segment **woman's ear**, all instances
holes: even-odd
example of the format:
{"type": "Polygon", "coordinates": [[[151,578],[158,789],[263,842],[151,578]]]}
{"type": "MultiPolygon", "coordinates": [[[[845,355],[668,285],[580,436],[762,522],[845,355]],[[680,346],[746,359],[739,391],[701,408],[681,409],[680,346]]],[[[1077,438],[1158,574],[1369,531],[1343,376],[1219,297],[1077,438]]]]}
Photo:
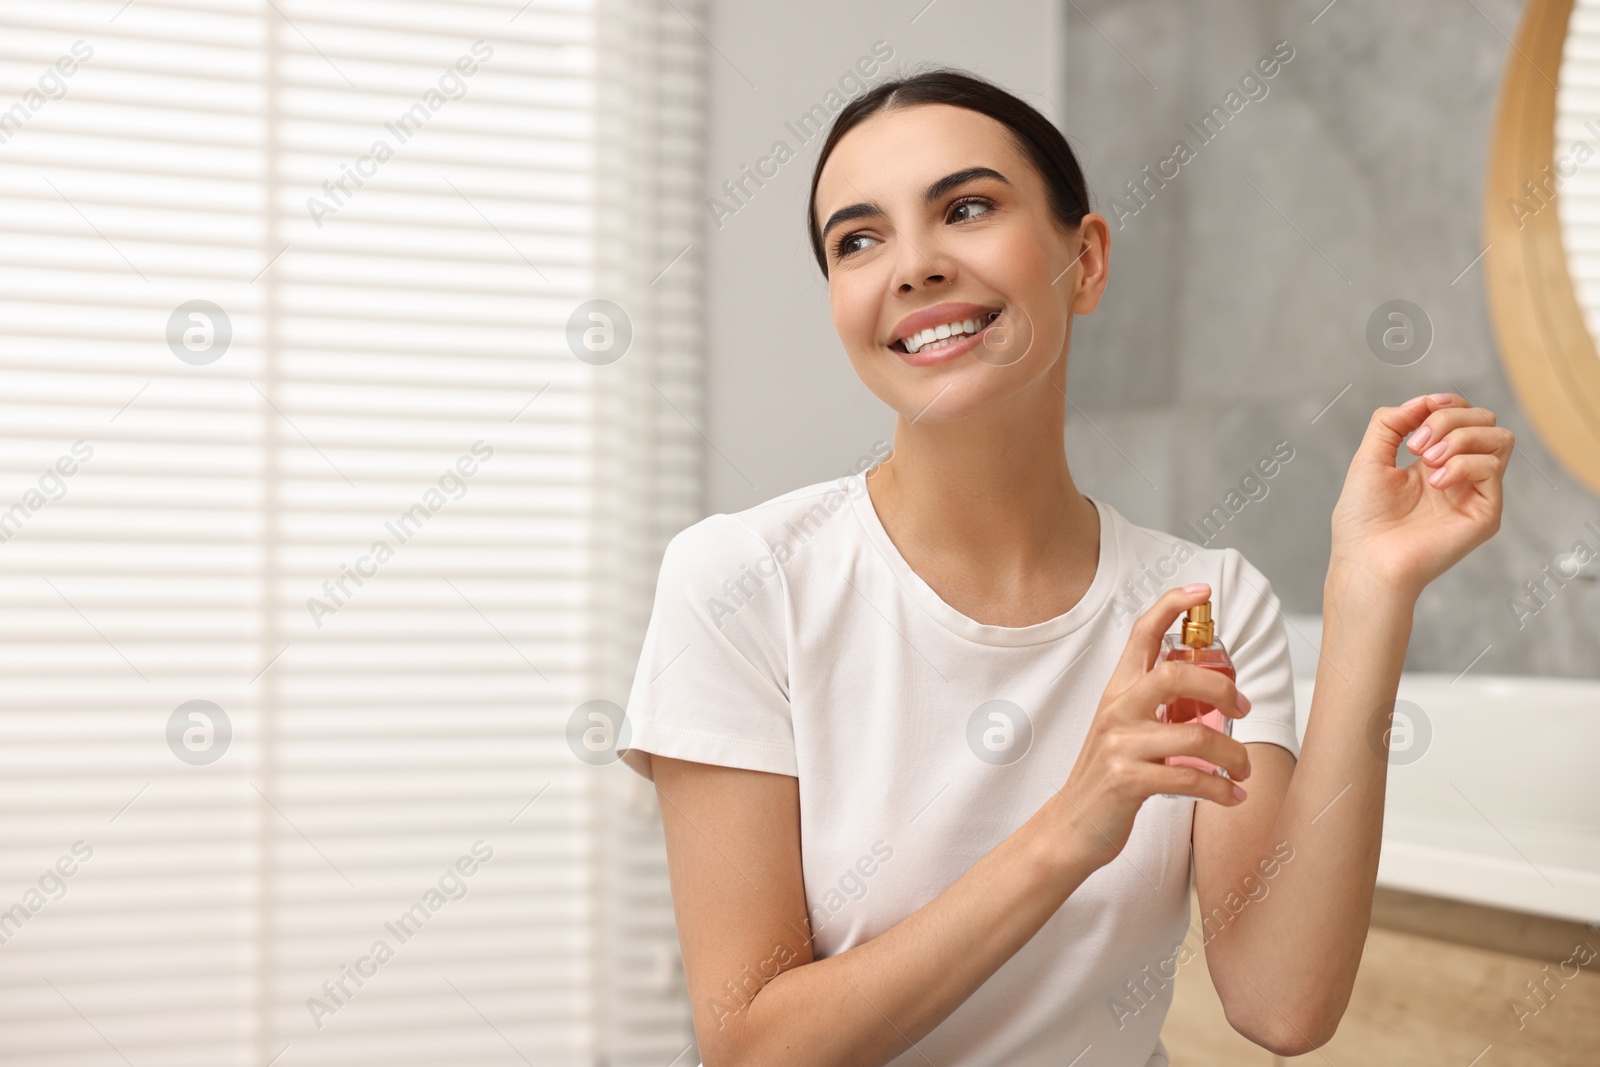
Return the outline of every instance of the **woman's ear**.
{"type": "Polygon", "coordinates": [[[1082,218],[1075,232],[1076,240],[1068,244],[1072,257],[1067,268],[1067,276],[1058,281],[1071,284],[1070,309],[1076,314],[1087,314],[1095,309],[1108,281],[1110,232],[1107,222],[1102,214],[1090,212],[1082,218]]]}

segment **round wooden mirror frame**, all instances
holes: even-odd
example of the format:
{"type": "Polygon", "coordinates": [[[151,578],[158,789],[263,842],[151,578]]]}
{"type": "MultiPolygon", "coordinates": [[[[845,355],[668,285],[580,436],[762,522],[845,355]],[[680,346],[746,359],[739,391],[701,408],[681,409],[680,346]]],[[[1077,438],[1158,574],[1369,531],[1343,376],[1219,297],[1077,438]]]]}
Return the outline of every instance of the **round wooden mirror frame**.
{"type": "Polygon", "coordinates": [[[1484,203],[1485,283],[1500,358],[1520,404],[1545,445],[1571,475],[1600,496],[1600,355],[1585,323],[1564,249],[1554,185],[1559,181],[1554,158],[1557,85],[1573,0],[1528,0],[1504,74],[1490,142],[1484,203]]]}

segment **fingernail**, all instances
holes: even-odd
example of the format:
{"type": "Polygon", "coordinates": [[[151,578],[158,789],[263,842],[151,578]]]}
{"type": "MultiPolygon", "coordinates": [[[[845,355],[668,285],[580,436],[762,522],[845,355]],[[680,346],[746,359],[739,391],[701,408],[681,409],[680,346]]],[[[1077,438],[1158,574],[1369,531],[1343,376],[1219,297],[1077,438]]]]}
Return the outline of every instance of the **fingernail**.
{"type": "Polygon", "coordinates": [[[1425,459],[1432,461],[1437,461],[1444,454],[1447,442],[1441,440],[1430,448],[1423,454],[1425,459]]]}
{"type": "Polygon", "coordinates": [[[1237,693],[1237,706],[1242,710],[1248,711],[1252,705],[1249,699],[1243,693],[1237,693]]]}
{"type": "Polygon", "coordinates": [[[1193,583],[1183,587],[1183,592],[1188,593],[1197,593],[1206,591],[1209,587],[1206,583],[1193,583]]]}
{"type": "Polygon", "coordinates": [[[1438,486],[1443,479],[1446,473],[1445,468],[1441,467],[1432,474],[1428,479],[1430,485],[1438,486]]]}
{"type": "Polygon", "coordinates": [[[1448,393],[1437,393],[1430,395],[1430,399],[1438,403],[1446,403],[1453,400],[1453,395],[1448,393]]]}
{"type": "Polygon", "coordinates": [[[1414,432],[1408,440],[1408,447],[1414,452],[1420,452],[1432,437],[1432,430],[1431,426],[1424,425],[1414,432]]]}
{"type": "Polygon", "coordinates": [[[1247,798],[1247,792],[1235,783],[1232,787],[1234,798],[1241,801],[1247,798]]]}

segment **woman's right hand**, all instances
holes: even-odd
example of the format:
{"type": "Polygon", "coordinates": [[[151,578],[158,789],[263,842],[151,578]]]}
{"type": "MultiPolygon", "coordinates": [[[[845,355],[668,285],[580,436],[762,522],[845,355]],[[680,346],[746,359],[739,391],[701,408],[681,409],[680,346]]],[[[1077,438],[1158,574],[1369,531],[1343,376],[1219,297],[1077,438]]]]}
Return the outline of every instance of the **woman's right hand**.
{"type": "Polygon", "coordinates": [[[1101,865],[1111,862],[1127,843],[1136,814],[1145,799],[1156,794],[1184,794],[1232,807],[1242,801],[1234,781],[1193,767],[1165,765],[1164,758],[1176,755],[1196,756],[1226,770],[1237,781],[1250,774],[1245,745],[1196,720],[1164,723],[1157,718],[1158,707],[1186,696],[1211,705],[1233,719],[1248,712],[1249,700],[1237,691],[1232,680],[1220,671],[1177,661],[1158,661],[1164,634],[1189,607],[1208,601],[1210,586],[1201,584],[1168,590],[1135,623],[1122,656],[1106,688],[1072,771],[1056,797],[1071,804],[1064,812],[1081,831],[1078,846],[1101,865]]]}

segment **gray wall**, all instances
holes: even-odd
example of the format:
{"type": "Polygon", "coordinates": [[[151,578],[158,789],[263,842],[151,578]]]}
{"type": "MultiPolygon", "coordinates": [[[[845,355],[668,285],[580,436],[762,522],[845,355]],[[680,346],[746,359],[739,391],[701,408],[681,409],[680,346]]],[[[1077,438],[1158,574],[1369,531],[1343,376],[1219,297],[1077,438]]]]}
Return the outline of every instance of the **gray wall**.
{"type": "MultiPolygon", "coordinates": [[[[1075,3],[938,1],[911,23],[924,3],[848,6],[831,2],[805,7],[716,3],[713,121],[708,194],[786,134],[783,120],[808,108],[877,39],[890,41],[898,61],[944,61],[994,77],[1056,118],[1080,155],[1099,211],[1112,217],[1115,197],[1138,212],[1113,225],[1110,286],[1099,308],[1074,327],[1067,452],[1080,487],[1111,502],[1136,522],[1201,539],[1183,526],[1210,510],[1281,440],[1295,455],[1209,544],[1236,546],[1268,575],[1289,611],[1318,612],[1329,544],[1329,515],[1372,409],[1425,392],[1451,390],[1491,408],[1518,436],[1500,533],[1423,593],[1406,669],[1595,676],[1600,658],[1600,583],[1569,582],[1521,629],[1507,602],[1580,539],[1600,551],[1600,504],[1546,453],[1512,395],[1496,356],[1482,281],[1481,193],[1494,98],[1521,6],[1509,0],[1479,0],[1477,7],[1438,0],[1269,3],[1265,0],[1079,0],[1075,3]],[[1393,298],[1415,301],[1433,323],[1426,356],[1403,368],[1377,358],[1365,338],[1370,315],[1393,298]],[[1204,145],[1190,128],[1281,40],[1295,56],[1204,145]],[[1141,207],[1122,188],[1171,153],[1182,138],[1196,154],[1141,207]]],[[[815,141],[710,236],[709,510],[733,511],[799,485],[839,475],[892,431],[892,416],[856,379],[839,346],[801,224],[815,141]]]]}

